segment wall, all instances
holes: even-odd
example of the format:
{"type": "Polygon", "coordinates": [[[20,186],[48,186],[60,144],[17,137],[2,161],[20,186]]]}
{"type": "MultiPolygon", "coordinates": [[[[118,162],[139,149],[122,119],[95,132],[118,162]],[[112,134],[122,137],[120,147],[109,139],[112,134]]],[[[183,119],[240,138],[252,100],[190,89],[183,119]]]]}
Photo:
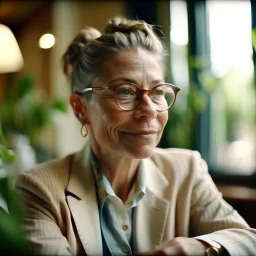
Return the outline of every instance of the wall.
{"type": "Polygon", "coordinates": [[[43,50],[38,47],[38,41],[41,35],[48,32],[51,32],[51,17],[52,19],[50,5],[44,8],[39,12],[35,13],[33,17],[25,24],[19,32],[17,38],[20,48],[22,54],[24,59],[24,67],[20,74],[32,74],[33,78],[38,89],[42,89],[46,92],[47,96],[50,96],[50,84],[49,75],[50,67],[49,56],[51,49],[43,50]]]}
{"type": "Polygon", "coordinates": [[[126,11],[125,6],[125,1],[119,0],[120,1],[115,0],[117,1],[85,1],[80,3],[79,5],[80,7],[78,11],[78,26],[81,28],[85,26],[90,26],[94,27],[99,30],[102,31],[110,18],[116,16],[121,15],[125,16],[126,11]]]}

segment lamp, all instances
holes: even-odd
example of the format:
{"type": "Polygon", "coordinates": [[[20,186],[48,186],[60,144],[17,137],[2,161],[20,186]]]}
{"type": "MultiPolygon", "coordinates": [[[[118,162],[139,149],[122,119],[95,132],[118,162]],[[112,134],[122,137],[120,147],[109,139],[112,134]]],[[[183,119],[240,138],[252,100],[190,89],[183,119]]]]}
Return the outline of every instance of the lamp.
{"type": "Polygon", "coordinates": [[[0,73],[5,73],[16,72],[20,70],[23,67],[24,63],[19,47],[15,38],[13,34],[10,29],[6,26],[2,24],[0,24],[0,73]]]}

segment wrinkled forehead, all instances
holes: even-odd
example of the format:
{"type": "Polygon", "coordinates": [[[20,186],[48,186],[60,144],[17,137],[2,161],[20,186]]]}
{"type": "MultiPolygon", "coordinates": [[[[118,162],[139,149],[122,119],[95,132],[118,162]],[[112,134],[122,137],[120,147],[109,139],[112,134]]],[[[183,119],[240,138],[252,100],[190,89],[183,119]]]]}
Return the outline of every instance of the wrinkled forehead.
{"type": "Polygon", "coordinates": [[[112,80],[121,79],[125,79],[137,82],[137,83],[141,83],[144,81],[149,82],[157,80],[164,81],[163,61],[161,57],[146,50],[142,49],[137,49],[135,50],[126,50],[121,52],[106,59],[102,64],[102,74],[100,74],[99,80],[104,81],[104,83],[108,83],[112,80]]]}

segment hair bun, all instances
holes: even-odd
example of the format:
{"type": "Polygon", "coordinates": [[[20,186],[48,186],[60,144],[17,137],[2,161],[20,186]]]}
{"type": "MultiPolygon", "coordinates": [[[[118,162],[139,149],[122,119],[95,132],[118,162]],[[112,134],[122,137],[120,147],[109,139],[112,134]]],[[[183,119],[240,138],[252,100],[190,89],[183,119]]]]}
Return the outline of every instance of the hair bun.
{"type": "Polygon", "coordinates": [[[101,36],[101,34],[97,29],[90,27],[86,27],[80,31],[78,35],[74,38],[68,47],[62,58],[63,64],[63,71],[66,76],[69,77],[72,71],[74,65],[77,59],[85,47],[87,43],[101,36]]]}
{"type": "Polygon", "coordinates": [[[152,33],[152,26],[143,21],[135,20],[129,20],[125,18],[119,16],[111,19],[109,21],[105,29],[105,33],[124,32],[142,31],[143,32],[147,35],[152,33]]]}
{"type": "Polygon", "coordinates": [[[90,27],[85,27],[85,28],[81,30],[77,37],[74,38],[74,41],[78,41],[79,43],[79,41],[85,44],[92,40],[93,40],[101,36],[100,30],[99,32],[97,29],[90,27]]]}

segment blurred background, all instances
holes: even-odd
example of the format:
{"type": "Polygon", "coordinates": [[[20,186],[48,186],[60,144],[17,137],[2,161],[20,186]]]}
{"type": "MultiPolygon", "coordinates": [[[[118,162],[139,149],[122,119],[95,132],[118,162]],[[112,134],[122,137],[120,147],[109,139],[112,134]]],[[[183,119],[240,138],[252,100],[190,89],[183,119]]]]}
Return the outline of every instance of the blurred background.
{"type": "Polygon", "coordinates": [[[21,1],[1,0],[0,5],[0,24],[7,26],[16,38],[21,54],[13,65],[8,70],[3,56],[16,52],[13,47],[1,52],[1,42],[4,38],[0,25],[0,116],[3,131],[9,146],[16,154],[16,159],[9,169],[16,175],[37,163],[61,156],[80,149],[85,141],[80,135],[80,125],[74,116],[68,103],[70,86],[61,70],[61,57],[70,42],[84,26],[92,26],[102,31],[108,19],[116,15],[146,20],[149,24],[155,24],[164,34],[159,33],[170,52],[167,63],[167,74],[166,81],[181,87],[175,106],[169,111],[170,118],[159,146],[186,148],[198,150],[209,165],[209,171],[225,198],[238,209],[251,225],[256,226],[254,217],[256,212],[256,106],[255,54],[256,44],[256,6],[253,0],[195,0],[191,1],[161,0],[133,1],[129,0],[105,1],[21,1]]]}

